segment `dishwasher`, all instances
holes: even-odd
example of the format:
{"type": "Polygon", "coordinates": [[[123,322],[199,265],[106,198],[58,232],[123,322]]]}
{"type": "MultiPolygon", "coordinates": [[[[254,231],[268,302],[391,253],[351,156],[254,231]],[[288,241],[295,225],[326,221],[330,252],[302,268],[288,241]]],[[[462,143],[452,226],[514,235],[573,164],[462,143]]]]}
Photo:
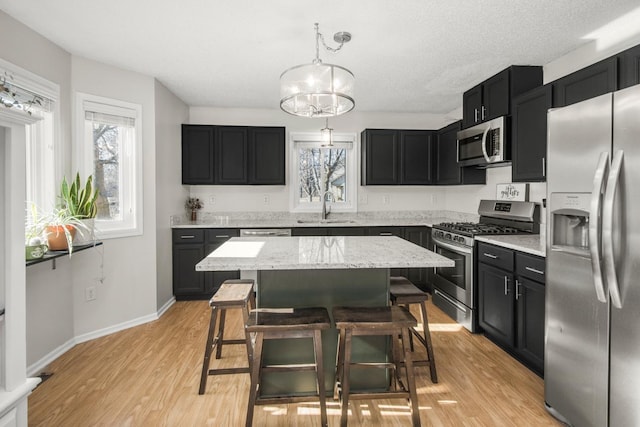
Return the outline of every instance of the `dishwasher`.
{"type": "MultiPolygon", "coordinates": [[[[240,229],[240,237],[276,237],[291,236],[291,229],[281,229],[276,228],[272,229],[240,229]]],[[[249,279],[254,280],[254,288],[258,283],[257,276],[257,270],[240,270],[240,279],[249,279]]]]}

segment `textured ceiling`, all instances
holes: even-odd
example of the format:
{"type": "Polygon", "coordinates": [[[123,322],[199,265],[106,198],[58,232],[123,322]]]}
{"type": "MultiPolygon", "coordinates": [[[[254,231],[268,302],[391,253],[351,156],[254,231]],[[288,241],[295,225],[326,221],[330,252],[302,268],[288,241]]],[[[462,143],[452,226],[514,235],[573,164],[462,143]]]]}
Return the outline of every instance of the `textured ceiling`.
{"type": "Polygon", "coordinates": [[[639,0],[446,0],[326,0],[313,2],[302,0],[243,0],[225,1],[203,0],[62,0],[48,1],[26,0],[0,0],[0,9],[73,54],[155,77],[190,106],[257,108],[279,108],[279,76],[286,67],[311,62],[315,54],[313,22],[320,22],[320,30],[332,45],[334,32],[351,31],[353,38],[339,53],[320,51],[321,60],[349,68],[356,76],[356,111],[446,113],[460,106],[462,92],[509,65],[543,65],[589,41],[585,36],[607,23],[637,8],[639,0]]]}

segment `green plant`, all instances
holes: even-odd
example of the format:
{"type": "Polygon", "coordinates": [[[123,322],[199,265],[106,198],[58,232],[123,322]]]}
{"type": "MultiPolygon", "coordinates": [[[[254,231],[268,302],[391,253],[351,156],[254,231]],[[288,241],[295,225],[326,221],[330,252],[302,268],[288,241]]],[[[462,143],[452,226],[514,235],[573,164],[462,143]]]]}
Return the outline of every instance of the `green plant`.
{"type": "Polygon", "coordinates": [[[31,203],[25,216],[25,244],[33,246],[39,245],[46,241],[45,230],[47,223],[47,219],[40,211],[35,203],[31,203]]]}
{"type": "Polygon", "coordinates": [[[51,212],[44,216],[43,220],[46,226],[45,232],[49,235],[55,233],[55,234],[64,233],[70,257],[73,251],[73,240],[74,234],[73,229],[81,234],[88,230],[85,224],[80,220],[84,219],[73,214],[68,208],[54,208],[51,212]]]}
{"type": "Polygon", "coordinates": [[[63,208],[67,209],[69,213],[78,219],[86,219],[95,218],[97,211],[96,201],[98,196],[98,190],[93,188],[93,178],[90,174],[83,187],[81,183],[79,172],[74,179],[70,186],[67,182],[66,177],[63,177],[60,194],[61,204],[63,208]]]}

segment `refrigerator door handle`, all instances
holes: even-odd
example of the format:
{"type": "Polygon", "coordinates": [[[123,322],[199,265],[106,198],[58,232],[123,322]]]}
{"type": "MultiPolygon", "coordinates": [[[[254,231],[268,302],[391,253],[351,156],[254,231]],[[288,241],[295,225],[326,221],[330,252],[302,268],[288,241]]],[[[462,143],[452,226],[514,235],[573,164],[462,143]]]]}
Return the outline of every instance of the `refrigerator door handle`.
{"type": "Polygon", "coordinates": [[[615,266],[615,262],[613,250],[613,214],[615,197],[619,181],[619,177],[622,166],[624,152],[618,149],[614,154],[608,179],[605,195],[603,209],[602,229],[604,266],[612,304],[617,308],[622,308],[620,293],[615,266]]]}
{"type": "Polygon", "coordinates": [[[601,214],[602,195],[604,191],[605,177],[608,171],[609,154],[606,152],[601,152],[593,181],[593,187],[591,197],[589,219],[589,247],[591,258],[591,263],[596,294],[599,301],[605,303],[607,302],[606,292],[604,286],[603,275],[601,266],[602,262],[600,247],[601,214]]]}

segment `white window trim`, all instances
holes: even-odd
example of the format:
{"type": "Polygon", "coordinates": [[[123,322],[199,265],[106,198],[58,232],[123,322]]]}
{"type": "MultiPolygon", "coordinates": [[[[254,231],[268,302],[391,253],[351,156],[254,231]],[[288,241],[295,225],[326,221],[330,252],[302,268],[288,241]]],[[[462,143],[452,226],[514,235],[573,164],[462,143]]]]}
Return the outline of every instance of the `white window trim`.
{"type": "Polygon", "coordinates": [[[84,177],[94,173],[93,168],[93,151],[84,139],[85,113],[85,103],[96,104],[101,104],[101,112],[115,115],[128,116],[135,118],[136,143],[132,157],[135,177],[134,194],[130,198],[130,202],[134,209],[134,214],[129,221],[95,221],[97,239],[121,238],[142,235],[143,231],[143,168],[142,147],[143,143],[142,134],[142,105],[85,93],[77,92],[75,102],[75,141],[74,145],[76,170],[84,177]]]}
{"type": "MultiPolygon", "coordinates": [[[[327,202],[327,207],[330,207],[332,212],[357,212],[357,172],[358,168],[357,159],[357,135],[353,133],[333,133],[333,140],[335,145],[350,145],[346,157],[347,201],[339,203],[327,202]]],[[[301,143],[320,143],[320,132],[314,133],[290,133],[290,151],[291,155],[290,170],[290,202],[289,211],[298,213],[321,212],[321,203],[319,202],[300,204],[298,200],[298,177],[299,159],[297,151],[297,145],[301,143]]]]}

